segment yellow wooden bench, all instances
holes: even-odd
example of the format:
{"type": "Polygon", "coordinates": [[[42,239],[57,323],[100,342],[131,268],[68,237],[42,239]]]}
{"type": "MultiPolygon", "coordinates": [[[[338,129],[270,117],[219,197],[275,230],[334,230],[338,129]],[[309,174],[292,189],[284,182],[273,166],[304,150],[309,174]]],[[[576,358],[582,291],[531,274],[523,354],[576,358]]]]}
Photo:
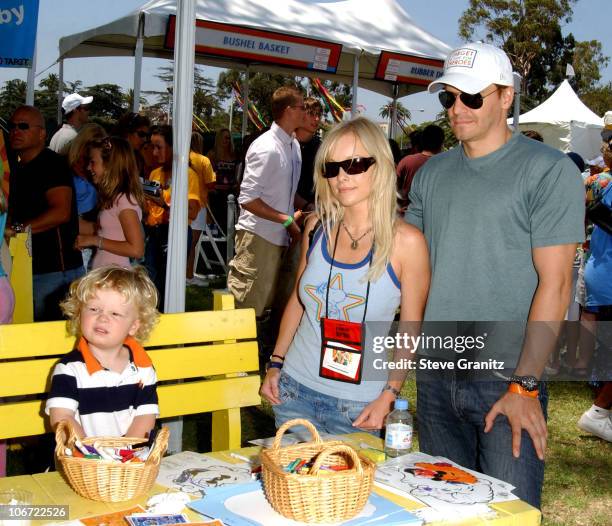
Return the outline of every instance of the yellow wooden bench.
{"type": "MultiPolygon", "coordinates": [[[[258,392],[260,383],[255,313],[253,309],[235,309],[232,295],[214,292],[214,311],[164,314],[145,346],[156,368],[159,383],[158,392],[161,418],[208,412],[212,412],[212,451],[241,447],[240,408],[261,404],[258,392]]],[[[72,349],[75,340],[66,334],[65,322],[42,322],[0,325],[0,440],[40,434],[50,431],[48,419],[44,414],[44,401],[32,397],[49,391],[52,369],[58,358],[72,349]],[[24,394],[31,399],[24,400],[24,394]]]]}

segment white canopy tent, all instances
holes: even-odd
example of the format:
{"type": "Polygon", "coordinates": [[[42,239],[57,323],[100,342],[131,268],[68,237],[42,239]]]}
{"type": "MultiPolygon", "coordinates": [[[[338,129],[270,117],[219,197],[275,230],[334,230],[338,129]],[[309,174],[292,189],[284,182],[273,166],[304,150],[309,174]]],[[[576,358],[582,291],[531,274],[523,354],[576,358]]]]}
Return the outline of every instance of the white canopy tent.
{"type": "MultiPolygon", "coordinates": [[[[314,75],[350,84],[358,72],[359,86],[389,96],[394,96],[394,83],[374,78],[381,50],[412,56],[443,61],[452,49],[443,42],[417,26],[411,18],[395,0],[347,0],[323,3],[308,3],[297,0],[196,0],[196,15],[197,19],[271,31],[283,34],[318,39],[343,45],[336,75],[320,71],[286,68],[287,74],[314,75]]],[[[106,56],[137,56],[136,72],[139,78],[138,56],[140,52],[144,57],[173,58],[173,50],[164,47],[164,39],[170,15],[176,14],[176,0],[151,0],[126,16],[104,25],[59,39],[59,60],[68,58],[106,56]],[[142,49],[137,48],[140,39],[142,49]]],[[[279,66],[236,59],[197,55],[196,63],[243,69],[248,66],[255,71],[279,71],[279,66]]],[[[424,85],[400,84],[397,97],[424,90],[424,85]]]]}
{"type": "Polygon", "coordinates": [[[592,159],[598,155],[601,144],[601,138],[600,133],[603,127],[603,119],[599,117],[586,106],[579,98],[567,80],[564,80],[550,97],[537,107],[519,117],[519,129],[522,131],[531,129],[540,133],[543,137],[545,143],[564,152],[573,151],[580,154],[585,160],[592,159]]]}

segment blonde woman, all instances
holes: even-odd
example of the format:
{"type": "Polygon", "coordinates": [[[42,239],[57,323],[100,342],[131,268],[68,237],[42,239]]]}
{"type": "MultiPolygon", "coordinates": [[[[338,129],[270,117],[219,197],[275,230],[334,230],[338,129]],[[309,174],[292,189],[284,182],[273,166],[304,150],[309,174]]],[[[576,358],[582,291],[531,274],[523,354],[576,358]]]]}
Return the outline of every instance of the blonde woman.
{"type": "Polygon", "coordinates": [[[277,426],[292,418],[300,417],[309,419],[319,430],[335,434],[353,432],[358,428],[372,432],[381,429],[405,377],[405,372],[371,374],[373,361],[386,355],[374,354],[371,325],[366,329],[365,322],[384,322],[387,329],[400,306],[400,320],[418,322],[422,319],[430,278],[427,248],[423,235],[415,228],[398,219],[395,186],[395,167],[387,139],[375,124],[363,117],[337,125],[327,134],[315,158],[315,187],[316,217],[309,218],[305,227],[297,283],[284,312],[277,340],[260,393],[272,403],[277,426]]]}

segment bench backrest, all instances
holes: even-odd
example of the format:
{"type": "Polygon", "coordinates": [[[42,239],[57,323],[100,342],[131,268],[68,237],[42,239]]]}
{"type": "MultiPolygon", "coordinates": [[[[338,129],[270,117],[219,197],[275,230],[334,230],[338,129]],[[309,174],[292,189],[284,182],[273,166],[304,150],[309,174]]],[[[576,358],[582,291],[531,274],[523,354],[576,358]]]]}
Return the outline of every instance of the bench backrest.
{"type": "MultiPolygon", "coordinates": [[[[159,383],[158,390],[161,418],[213,411],[213,443],[213,450],[240,446],[240,427],[239,408],[260,403],[255,313],[253,309],[233,309],[233,297],[215,293],[215,305],[219,310],[160,315],[160,321],[145,346],[156,368],[159,383]]],[[[6,325],[0,326],[0,439],[40,434],[49,430],[48,418],[44,418],[44,399],[32,399],[32,395],[41,395],[49,391],[52,370],[59,356],[66,354],[74,345],[74,338],[67,336],[65,321],[6,325]]]]}

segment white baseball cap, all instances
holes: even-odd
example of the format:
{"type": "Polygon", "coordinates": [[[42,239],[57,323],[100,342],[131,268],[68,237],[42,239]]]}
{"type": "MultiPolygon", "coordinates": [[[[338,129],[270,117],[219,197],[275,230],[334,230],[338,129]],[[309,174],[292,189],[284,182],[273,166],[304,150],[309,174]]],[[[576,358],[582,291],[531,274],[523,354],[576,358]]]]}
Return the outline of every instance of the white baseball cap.
{"type": "Polygon", "coordinates": [[[445,85],[449,85],[463,92],[470,94],[479,93],[489,85],[494,84],[505,86],[513,86],[514,82],[510,60],[504,51],[496,47],[485,43],[478,42],[468,44],[453,50],[445,60],[443,76],[428,85],[428,91],[432,93],[441,89],[445,85]]]}
{"type": "Polygon", "coordinates": [[[84,97],[77,93],[74,93],[67,96],[63,99],[62,106],[66,114],[73,111],[82,105],[86,105],[90,104],[93,100],[93,96],[84,97]]]}

